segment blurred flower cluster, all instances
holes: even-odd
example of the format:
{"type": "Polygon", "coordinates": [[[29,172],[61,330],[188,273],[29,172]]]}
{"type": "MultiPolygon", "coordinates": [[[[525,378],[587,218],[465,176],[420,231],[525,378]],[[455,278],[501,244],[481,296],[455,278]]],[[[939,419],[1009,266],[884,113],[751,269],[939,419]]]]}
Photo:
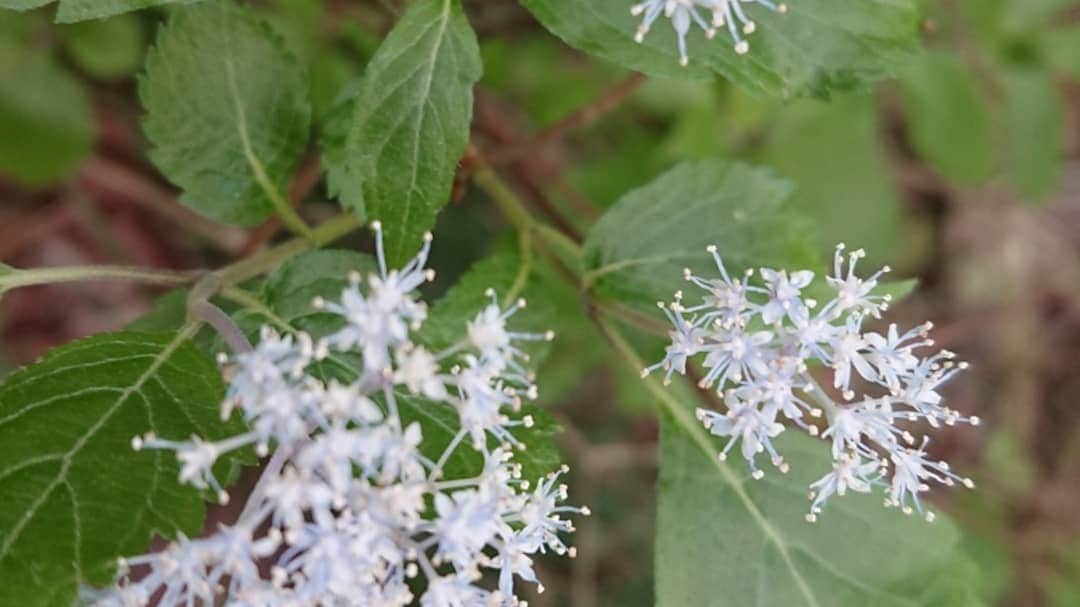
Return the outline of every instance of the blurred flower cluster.
{"type": "Polygon", "coordinates": [[[643,18],[634,37],[641,44],[655,22],[662,16],[670,20],[676,34],[680,63],[685,66],[689,61],[686,39],[694,24],[704,31],[706,38],[711,40],[719,29],[726,29],[733,42],[736,53],[745,55],[749,50],[749,43],[743,36],[753,34],[758,26],[743,9],[741,4],[756,4],[781,14],[787,14],[787,4],[776,4],[769,0],[645,0],[631,8],[631,14],[643,18]]]}
{"type": "Polygon", "coordinates": [[[924,509],[919,497],[932,482],[973,487],[972,480],[955,475],[947,463],[926,457],[927,437],[917,438],[899,423],[923,421],[931,427],[960,423],[979,424],[979,418],[964,416],[944,405],[939,388],[967,364],[955,362],[953,353],[943,350],[923,357],[916,351],[932,346],[929,323],[902,332],[892,323],[882,334],[862,329],[867,317],[879,319],[892,297],[875,293],[888,266],[864,279],[855,274],[856,262],[866,255],[861,249],[846,255],[843,244],[835,252],[834,268],[821,292],[830,298],[823,304],[802,292],[814,289],[812,271],[759,270],[761,281],[752,283],[753,270],[735,278],[729,275],[714,245],[709,248],[721,276],[705,279],[685,269],[685,278],[703,292],[700,302],[687,306],[680,290],[671,303],[658,303],[674,326],[664,360],[644,370],[643,375],[662,369],[668,382],[674,373],[686,374],[688,359],[700,357],[704,375],[699,382],[701,388],[715,388],[727,411],[697,410],[697,418],[715,435],[730,438],[719,456],[723,461],[738,442],[755,479],[764,475],[755,460],[764,453],[782,473],[790,467],[773,443],[785,429],[782,418],[813,435],[832,440],[833,470],[811,485],[809,521],[813,523],[830,497],[851,491],[869,493],[875,485],[885,487],[885,505],[899,507],[906,513],[917,511],[932,521],[935,514],[924,509]],[[836,403],[816,382],[810,368],[816,364],[831,370],[833,386],[843,397],[836,403]]]}
{"type": "Polygon", "coordinates": [[[415,298],[415,289],[434,274],[424,267],[430,245],[429,234],[420,253],[401,270],[386,270],[380,228],[376,222],[379,272],[366,278],[354,274],[338,302],[315,300],[315,308],[344,317],[342,329],[318,341],[303,333],[280,335],[265,327],[256,348],[223,361],[232,375],[222,417],[241,411],[249,431],[221,441],[176,442],[149,435],[133,439],[135,449],[173,449],[181,463],[180,480],[229,500],[214,472],[214,464],[227,452],[251,446],[269,461],[236,523],[202,539],[181,538],[163,551],[122,560],[117,587],[95,597],[100,606],[224,604],[239,607],[330,605],[397,606],[418,602],[425,607],[520,605],[514,586],[517,580],[540,584],[533,569],[532,555],[549,551],[574,556],[559,534],[574,531],[568,514],[589,514],[587,509],[561,505],[568,495],[559,478],[566,468],[538,479],[523,479],[513,451],[525,448],[513,432],[534,422],[519,412],[523,400],[536,397],[536,387],[521,363],[526,357],[514,344],[553,336],[511,332],[505,323],[525,302],[502,309],[494,296],[462,330],[464,339],[443,352],[432,353],[409,338],[426,319],[426,306],[415,298]],[[452,408],[461,426],[437,458],[424,456],[421,424],[404,420],[403,398],[423,398],[422,406],[452,408]],[[312,369],[358,353],[359,373],[348,383],[314,377],[312,369]],[[476,470],[451,476],[446,473],[450,461],[466,459],[471,449],[476,470]],[[498,583],[483,584],[484,572],[490,570],[498,583]]]}

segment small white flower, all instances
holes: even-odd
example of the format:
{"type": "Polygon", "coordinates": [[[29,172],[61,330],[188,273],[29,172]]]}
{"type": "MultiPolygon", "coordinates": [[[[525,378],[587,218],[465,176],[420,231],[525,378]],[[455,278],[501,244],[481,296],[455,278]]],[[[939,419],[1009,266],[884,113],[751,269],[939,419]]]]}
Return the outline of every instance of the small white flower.
{"type": "Polygon", "coordinates": [[[694,25],[703,31],[706,39],[713,39],[718,28],[726,28],[733,42],[735,53],[744,54],[749,51],[749,43],[742,37],[756,32],[756,24],[744,11],[741,4],[757,4],[775,12],[783,14],[788,11],[785,4],[775,4],[769,0],[645,0],[631,7],[631,14],[642,19],[634,37],[636,42],[641,43],[657,19],[662,16],[670,20],[676,36],[680,64],[686,66],[689,62],[686,38],[694,25]]]}
{"type": "Polygon", "coordinates": [[[870,493],[874,484],[879,484],[878,480],[881,476],[881,463],[874,459],[864,460],[861,456],[844,454],[834,460],[833,471],[811,484],[811,491],[810,496],[813,501],[807,518],[808,522],[814,522],[825,504],[832,495],[842,496],[849,490],[861,493],[870,493]]]}
{"type": "Polygon", "coordinates": [[[283,336],[266,329],[254,351],[238,355],[225,367],[231,379],[223,414],[239,409],[251,430],[212,443],[196,436],[186,443],[147,435],[132,439],[134,449],[168,449],[178,453],[181,482],[217,490],[223,501],[227,496],[212,473],[223,453],[251,447],[266,460],[265,469],[236,524],[200,540],[181,539],[164,552],[135,557],[122,564],[116,588],[90,596],[95,605],[112,607],[156,604],[166,607],[223,604],[233,607],[301,607],[323,605],[462,607],[506,607],[523,603],[515,593],[515,579],[537,583],[531,555],[550,549],[559,554],[570,552],[559,535],[574,531],[566,516],[588,511],[563,505],[567,490],[553,473],[529,492],[509,446],[525,448],[513,432],[534,422],[530,416],[512,419],[524,399],[537,397],[519,342],[552,337],[509,330],[507,321],[525,302],[502,311],[494,297],[462,331],[468,336],[449,349],[433,354],[410,339],[426,316],[426,307],[416,297],[416,288],[433,274],[424,268],[430,240],[427,236],[421,252],[400,271],[386,269],[381,234],[376,224],[377,276],[351,276],[339,302],[315,301],[315,308],[341,316],[343,327],[318,342],[301,333],[283,336]],[[422,406],[457,412],[461,427],[435,460],[428,458],[422,424],[403,414],[405,393],[423,396],[422,406]],[[330,346],[362,361],[352,382],[324,381],[312,374],[340,360],[326,361],[330,346]],[[485,462],[477,477],[446,476],[463,449],[473,449],[485,462]],[[484,588],[484,571],[499,570],[498,590],[484,588]],[[149,570],[136,581],[129,577],[130,566],[149,570]],[[489,450],[489,436],[502,446],[489,450]],[[427,588],[416,597],[410,587],[427,588]]]}
{"type": "Polygon", "coordinates": [[[688,296],[678,291],[672,304],[661,306],[673,328],[664,359],[644,370],[643,375],[659,368],[667,370],[665,382],[675,374],[688,375],[695,360],[704,370],[699,387],[715,387],[724,398],[726,413],[699,409],[696,416],[712,434],[729,438],[719,455],[723,460],[738,442],[755,479],[765,474],[756,465],[757,456],[766,452],[781,473],[790,468],[771,440],[785,430],[781,418],[832,443],[833,471],[812,485],[810,521],[815,520],[830,496],[892,484],[887,502],[906,508],[910,500],[919,508],[917,493],[926,490],[927,479],[951,485],[958,479],[943,463],[925,460],[922,449],[911,449],[917,438],[900,424],[925,420],[932,426],[980,423],[977,417],[963,415],[943,405],[940,387],[966,366],[944,351],[921,358],[916,350],[933,344],[927,337],[929,323],[902,332],[894,323],[883,333],[863,330],[864,320],[885,310],[890,298],[874,293],[885,268],[864,279],[855,274],[856,262],[866,255],[860,250],[845,256],[841,245],[834,256],[834,275],[825,277],[835,296],[820,306],[802,295],[814,278],[813,272],[760,269],[761,284],[751,283],[752,272],[745,272],[741,281],[733,281],[715,246],[708,247],[721,277],[712,280],[684,270],[684,277],[702,292],[700,302],[684,303],[688,296]],[[843,396],[839,404],[822,391],[810,370],[816,366],[832,373],[832,384],[843,396]],[[887,462],[895,468],[889,484],[887,462]],[[817,419],[828,422],[822,430],[817,419]]]}
{"type": "Polygon", "coordinates": [[[769,299],[761,311],[761,318],[767,324],[774,324],[789,316],[795,322],[806,322],[809,315],[809,309],[801,297],[801,290],[809,285],[813,281],[814,273],[809,271],[801,271],[795,272],[789,277],[786,271],[761,268],[760,272],[769,295],[769,299]]]}
{"type": "Polygon", "coordinates": [[[400,349],[397,355],[397,366],[394,378],[396,382],[403,384],[414,394],[420,394],[429,398],[440,400],[446,397],[447,391],[439,372],[439,368],[434,356],[424,348],[420,346],[400,349]]]}

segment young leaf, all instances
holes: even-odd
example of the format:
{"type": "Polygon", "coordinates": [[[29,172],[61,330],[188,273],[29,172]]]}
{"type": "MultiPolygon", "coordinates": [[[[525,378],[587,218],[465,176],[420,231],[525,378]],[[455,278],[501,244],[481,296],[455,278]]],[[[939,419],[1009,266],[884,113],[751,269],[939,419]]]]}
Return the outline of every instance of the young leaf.
{"type": "Polygon", "coordinates": [[[324,161],[328,170],[331,189],[341,198],[343,204],[361,215],[383,221],[388,261],[394,266],[408,258],[420,243],[422,233],[433,226],[436,214],[448,201],[456,167],[467,143],[472,109],[472,86],[480,77],[482,68],[475,37],[457,0],[420,0],[413,2],[368,64],[361,86],[349,88],[356,93],[345,106],[348,115],[332,122],[324,142],[324,161]]]}
{"type": "Polygon", "coordinates": [[[90,152],[95,130],[89,100],[80,83],[45,54],[23,46],[14,40],[0,40],[0,174],[30,186],[46,185],[67,178],[90,152]]]}
{"type": "Polygon", "coordinates": [[[225,223],[248,225],[264,220],[274,208],[272,196],[281,196],[308,140],[311,113],[304,72],[278,36],[249,9],[237,7],[229,1],[217,1],[174,11],[149,55],[139,91],[148,113],[143,126],[153,146],[150,157],[169,179],[183,189],[182,202],[200,212],[225,223]]]}
{"type": "Polygon", "coordinates": [[[625,195],[597,223],[586,239],[584,254],[587,285],[605,298],[632,303],[652,309],[656,300],[666,300],[686,284],[682,272],[686,267],[708,273],[717,271],[705,247],[716,244],[729,269],[736,272],[749,267],[766,266],[821,268],[814,233],[803,217],[785,206],[795,187],[768,170],[741,164],[711,160],[679,165],[647,185],[625,195]]]}
{"type": "Polygon", "coordinates": [[[1002,79],[1004,94],[1003,110],[1006,142],[1004,163],[1009,169],[1013,187],[1022,198],[1036,202],[1043,199],[1054,190],[1061,175],[1066,151],[1061,135],[1065,131],[1063,102],[1050,73],[1035,69],[1009,71],[1002,79]]]}
{"type": "MultiPolygon", "coordinates": [[[[806,95],[826,97],[833,91],[848,89],[891,75],[900,60],[907,58],[916,44],[917,16],[911,0],[803,0],[787,2],[786,14],[776,13],[758,4],[741,5],[757,26],[757,32],[747,37],[751,47],[746,55],[737,54],[723,27],[712,40],[706,39],[705,32],[694,26],[688,37],[690,64],[681,68],[673,28],[662,16],[639,45],[634,39],[641,17],[632,16],[628,0],[523,0],[523,4],[551,31],[572,46],[627,67],[655,76],[702,79],[719,75],[755,93],[786,98],[806,95]]],[[[709,20],[712,14],[701,13],[709,20]]]]}
{"type": "Polygon", "coordinates": [[[178,467],[175,455],[161,451],[132,452],[131,438],[151,430],[164,437],[184,439],[194,433],[212,439],[224,437],[232,429],[219,418],[224,390],[216,365],[187,341],[185,333],[151,333],[125,332],[100,335],[55,349],[37,363],[10,376],[0,388],[0,480],[4,488],[0,508],[0,605],[45,605],[72,604],[78,583],[108,584],[117,557],[145,551],[152,531],[171,537],[177,533],[196,534],[204,519],[203,498],[198,491],[177,484],[178,467]]]}
{"type": "MultiPolygon", "coordinates": [[[[102,18],[150,7],[167,4],[185,4],[202,1],[200,0],[59,0],[59,6],[56,16],[57,23],[67,23],[102,18]]],[[[24,11],[34,9],[49,4],[55,0],[0,0],[0,8],[24,11]]]]}
{"type": "Polygon", "coordinates": [[[976,79],[955,56],[938,53],[929,53],[905,70],[899,83],[912,142],[917,152],[934,166],[946,179],[964,183],[977,183],[987,178],[993,170],[993,161],[988,110],[976,79]]]}
{"type": "Polygon", "coordinates": [[[879,496],[849,494],[830,503],[829,511],[812,525],[803,519],[809,507],[806,489],[820,471],[830,468],[827,445],[792,430],[778,438],[777,448],[792,465],[789,475],[773,471],[754,481],[745,466],[716,459],[720,447],[694,417],[687,398],[662,415],[659,496],[655,560],[657,605],[803,605],[821,607],[860,607],[871,604],[885,607],[978,606],[979,571],[960,549],[957,529],[941,516],[933,524],[883,508],[879,496]]]}

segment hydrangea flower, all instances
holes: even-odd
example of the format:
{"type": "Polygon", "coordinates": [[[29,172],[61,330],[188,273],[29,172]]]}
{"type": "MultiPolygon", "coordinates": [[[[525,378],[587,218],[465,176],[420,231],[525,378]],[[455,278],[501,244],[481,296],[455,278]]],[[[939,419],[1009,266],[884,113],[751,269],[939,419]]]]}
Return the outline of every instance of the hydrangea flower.
{"type": "Polygon", "coordinates": [[[723,461],[737,444],[755,479],[764,477],[757,458],[765,454],[782,473],[790,469],[774,442],[788,423],[831,442],[833,470],[810,485],[808,521],[815,521],[830,497],[884,488],[886,505],[933,520],[935,515],[925,509],[919,497],[933,484],[974,486],[973,482],[952,472],[947,463],[927,458],[928,437],[917,438],[904,424],[921,421],[932,427],[962,423],[979,425],[977,416],[965,416],[943,404],[939,389],[965,366],[950,352],[919,353],[932,346],[928,323],[903,331],[891,323],[882,334],[864,329],[867,318],[878,319],[888,308],[891,296],[874,292],[888,266],[863,279],[856,275],[857,261],[866,255],[861,249],[847,254],[841,244],[835,250],[833,275],[826,277],[824,288],[832,297],[822,305],[803,292],[813,290],[814,273],[760,268],[761,284],[751,283],[752,271],[733,281],[714,245],[708,247],[721,277],[705,278],[684,270],[686,280],[702,292],[700,302],[687,306],[680,290],[671,303],[659,303],[673,327],[664,359],[643,370],[643,376],[662,370],[666,382],[675,374],[686,375],[688,359],[698,359],[703,371],[699,387],[716,389],[723,401],[725,411],[698,409],[696,418],[713,434],[728,439],[718,457],[723,461]],[[837,403],[824,392],[810,371],[814,364],[830,371],[833,386],[842,397],[837,403]]]}
{"type": "Polygon", "coordinates": [[[367,278],[353,275],[338,301],[315,300],[315,308],[342,316],[343,327],[319,341],[301,333],[281,335],[265,327],[259,344],[250,352],[223,359],[230,384],[222,415],[238,410],[247,421],[248,431],[213,443],[196,437],[186,441],[167,440],[150,434],[133,438],[133,448],[174,450],[181,463],[180,480],[197,488],[212,488],[224,503],[229,497],[214,473],[214,465],[227,452],[252,447],[270,459],[236,523],[204,538],[180,538],[163,551],[121,560],[117,586],[91,595],[99,607],[216,605],[255,607],[336,605],[453,607],[523,605],[516,592],[521,581],[539,585],[532,557],[547,552],[575,556],[562,537],[575,530],[567,516],[589,514],[588,509],[563,505],[568,491],[559,480],[566,466],[539,479],[524,479],[512,452],[524,446],[513,432],[534,422],[518,413],[523,401],[537,396],[519,343],[554,336],[511,331],[506,327],[524,300],[503,310],[494,296],[462,330],[463,340],[446,350],[433,353],[410,339],[426,318],[426,308],[416,297],[415,288],[434,275],[425,266],[431,238],[426,234],[421,252],[401,270],[386,269],[380,225],[375,224],[379,272],[367,278]],[[431,407],[445,407],[457,413],[461,428],[434,460],[424,455],[423,427],[400,416],[402,395],[422,395],[431,407]],[[309,373],[313,364],[339,353],[360,354],[359,374],[350,382],[326,381],[309,373]],[[474,450],[485,464],[475,477],[447,477],[446,463],[462,450],[474,450]],[[495,582],[490,588],[482,581],[487,570],[495,582]]]}
{"type": "Polygon", "coordinates": [[[725,29],[732,40],[735,52],[741,55],[749,51],[749,43],[744,37],[754,33],[758,27],[743,8],[742,4],[756,4],[781,14],[787,14],[787,4],[777,4],[769,0],[645,0],[631,7],[631,14],[642,19],[635,35],[635,42],[642,43],[656,21],[662,17],[670,20],[676,36],[681,65],[686,66],[689,62],[687,36],[695,26],[704,32],[706,39],[712,40],[718,30],[725,29]]]}

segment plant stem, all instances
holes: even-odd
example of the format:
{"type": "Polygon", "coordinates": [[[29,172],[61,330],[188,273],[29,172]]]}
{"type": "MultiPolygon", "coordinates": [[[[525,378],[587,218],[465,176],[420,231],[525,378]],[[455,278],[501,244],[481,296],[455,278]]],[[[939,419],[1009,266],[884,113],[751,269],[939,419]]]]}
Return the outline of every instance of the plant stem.
{"type": "Polygon", "coordinates": [[[17,269],[8,274],[0,274],[0,292],[21,287],[44,284],[104,280],[120,280],[172,286],[178,286],[193,283],[203,275],[203,271],[183,271],[123,266],[70,266],[66,267],[27,269],[17,269]]]}
{"type": "Polygon", "coordinates": [[[222,287],[232,286],[269,271],[296,254],[321,247],[342,237],[360,227],[361,221],[354,213],[346,212],[328,220],[310,231],[310,237],[299,237],[272,248],[260,254],[240,261],[224,268],[216,273],[220,278],[222,287]]]}
{"type": "Polygon", "coordinates": [[[487,193],[509,220],[520,231],[532,231],[538,224],[515,193],[497,176],[493,170],[485,166],[477,169],[473,175],[474,182],[487,193]]]}
{"type": "Polygon", "coordinates": [[[207,297],[221,288],[234,285],[269,271],[295,254],[323,246],[358,228],[362,223],[353,213],[343,213],[310,230],[310,237],[296,238],[256,256],[242,260],[215,272],[204,270],[183,271],[164,269],[121,266],[70,266],[50,268],[12,269],[6,273],[0,272],[0,292],[23,287],[46,284],[103,280],[121,280],[168,286],[201,285],[207,297]]]}

